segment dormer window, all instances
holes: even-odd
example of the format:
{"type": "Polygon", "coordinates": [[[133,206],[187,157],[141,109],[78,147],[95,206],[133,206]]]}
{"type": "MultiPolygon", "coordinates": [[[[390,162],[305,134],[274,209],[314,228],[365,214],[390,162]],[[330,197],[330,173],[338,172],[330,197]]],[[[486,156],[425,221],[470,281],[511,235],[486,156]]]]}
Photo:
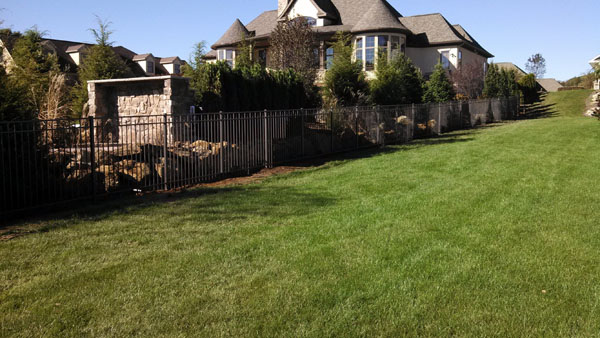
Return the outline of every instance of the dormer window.
{"type": "Polygon", "coordinates": [[[156,71],[155,66],[155,59],[153,55],[148,53],[149,54],[144,54],[136,55],[133,57],[133,61],[137,63],[147,76],[148,75],[155,75],[156,71]]]}
{"type": "Polygon", "coordinates": [[[150,74],[154,74],[155,72],[155,66],[154,61],[150,60],[148,60],[146,64],[146,72],[150,74]]]}
{"type": "Polygon", "coordinates": [[[180,64],[176,63],[173,66],[173,73],[176,74],[180,74],[181,72],[181,68],[180,64]]]}

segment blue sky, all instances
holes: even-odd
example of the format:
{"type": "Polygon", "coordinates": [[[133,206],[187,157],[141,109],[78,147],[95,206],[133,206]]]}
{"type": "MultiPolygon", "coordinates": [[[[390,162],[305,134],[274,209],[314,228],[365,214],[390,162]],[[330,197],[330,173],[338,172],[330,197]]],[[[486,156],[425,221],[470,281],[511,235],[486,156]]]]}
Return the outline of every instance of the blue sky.
{"type": "MultiPolygon", "coordinates": [[[[5,21],[3,26],[22,31],[34,25],[48,32],[48,38],[92,42],[92,35],[86,30],[95,25],[94,13],[110,20],[114,31],[112,40],[138,53],[150,52],[157,56],[178,56],[187,59],[195,42],[205,40],[212,45],[238,17],[246,24],[263,11],[277,8],[277,0],[202,0],[198,1],[114,0],[96,1],[48,0],[2,0],[0,18],[5,21]]],[[[460,23],[487,49],[496,56],[495,62],[509,61],[523,67],[528,57],[539,51],[547,60],[547,76],[563,80],[587,71],[590,67],[586,62],[600,53],[600,0],[559,1],[555,0],[537,1],[508,0],[500,1],[432,1],[428,0],[412,1],[389,0],[403,16],[441,12],[452,24],[460,23]]]]}

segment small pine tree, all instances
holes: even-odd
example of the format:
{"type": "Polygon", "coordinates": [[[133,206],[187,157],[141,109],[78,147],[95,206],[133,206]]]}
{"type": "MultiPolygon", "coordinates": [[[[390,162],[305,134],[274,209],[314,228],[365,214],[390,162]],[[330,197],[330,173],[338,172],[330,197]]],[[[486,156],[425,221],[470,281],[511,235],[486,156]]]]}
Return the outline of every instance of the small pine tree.
{"type": "Polygon", "coordinates": [[[426,84],[423,99],[424,102],[435,103],[447,102],[453,100],[456,95],[452,84],[448,78],[446,71],[440,62],[435,67],[433,72],[426,84]]]}
{"type": "Polygon", "coordinates": [[[238,44],[236,50],[236,54],[235,67],[241,69],[251,68],[254,63],[255,63],[252,57],[252,55],[254,48],[253,44],[247,40],[246,36],[244,35],[241,40],[238,44]]]}
{"type": "Polygon", "coordinates": [[[112,42],[109,41],[110,36],[113,32],[109,30],[110,22],[103,21],[99,18],[97,18],[99,29],[90,29],[96,40],[96,45],[90,47],[78,70],[79,80],[73,91],[72,110],[74,116],[79,117],[83,115],[84,105],[88,102],[87,82],[91,80],[113,79],[126,77],[132,75],[126,64],[112,49],[112,42]]]}
{"type": "Polygon", "coordinates": [[[420,103],[423,96],[423,79],[421,73],[413,64],[410,59],[403,54],[399,54],[393,58],[389,63],[387,60],[387,55],[383,55],[378,59],[376,74],[376,78],[370,82],[370,92],[371,100],[374,104],[385,105],[389,105],[413,103],[420,103]]]}
{"type": "Polygon", "coordinates": [[[335,37],[335,41],[333,45],[334,53],[334,58],[331,66],[325,76],[324,94],[326,101],[326,105],[331,107],[336,106],[351,106],[359,104],[363,104],[367,102],[368,86],[363,72],[361,63],[352,60],[353,49],[351,43],[351,35],[338,32],[335,37]]]}
{"type": "Polygon", "coordinates": [[[496,64],[492,63],[489,67],[485,78],[484,85],[483,95],[487,98],[495,98],[500,97],[501,85],[502,81],[500,72],[499,68],[496,64]]]}
{"type": "Polygon", "coordinates": [[[515,95],[518,95],[519,91],[518,83],[516,79],[516,72],[513,70],[508,70],[502,69],[500,73],[501,83],[500,88],[499,97],[507,97],[515,95]]]}

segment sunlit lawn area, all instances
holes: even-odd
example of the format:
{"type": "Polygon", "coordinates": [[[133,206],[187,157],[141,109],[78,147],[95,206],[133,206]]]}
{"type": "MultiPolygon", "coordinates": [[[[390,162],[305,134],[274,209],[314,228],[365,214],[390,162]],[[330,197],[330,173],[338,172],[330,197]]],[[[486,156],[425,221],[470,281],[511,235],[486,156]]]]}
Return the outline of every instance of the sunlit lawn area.
{"type": "Polygon", "coordinates": [[[69,218],[55,217],[31,226],[45,230],[0,243],[0,335],[5,336],[290,336],[537,336],[600,336],[600,121],[582,116],[589,90],[551,94],[547,102],[556,115],[449,134],[442,137],[389,148],[362,158],[335,161],[319,167],[270,178],[260,183],[189,191],[178,198],[139,204],[107,205],[103,213],[83,213],[69,218]]]}

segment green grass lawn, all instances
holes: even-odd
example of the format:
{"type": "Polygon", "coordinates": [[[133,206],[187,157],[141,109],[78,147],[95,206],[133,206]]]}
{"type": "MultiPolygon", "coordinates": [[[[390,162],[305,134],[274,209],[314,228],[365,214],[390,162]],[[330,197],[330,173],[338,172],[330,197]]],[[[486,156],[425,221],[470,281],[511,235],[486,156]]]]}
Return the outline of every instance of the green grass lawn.
{"type": "Polygon", "coordinates": [[[35,225],[45,230],[0,243],[0,336],[289,336],[535,336],[600,336],[600,121],[582,117],[587,91],[550,94],[547,101],[555,113],[552,117],[521,121],[456,133],[386,149],[361,159],[341,160],[249,185],[193,190],[173,199],[156,198],[145,204],[126,204],[107,212],[47,220],[35,225]]]}

